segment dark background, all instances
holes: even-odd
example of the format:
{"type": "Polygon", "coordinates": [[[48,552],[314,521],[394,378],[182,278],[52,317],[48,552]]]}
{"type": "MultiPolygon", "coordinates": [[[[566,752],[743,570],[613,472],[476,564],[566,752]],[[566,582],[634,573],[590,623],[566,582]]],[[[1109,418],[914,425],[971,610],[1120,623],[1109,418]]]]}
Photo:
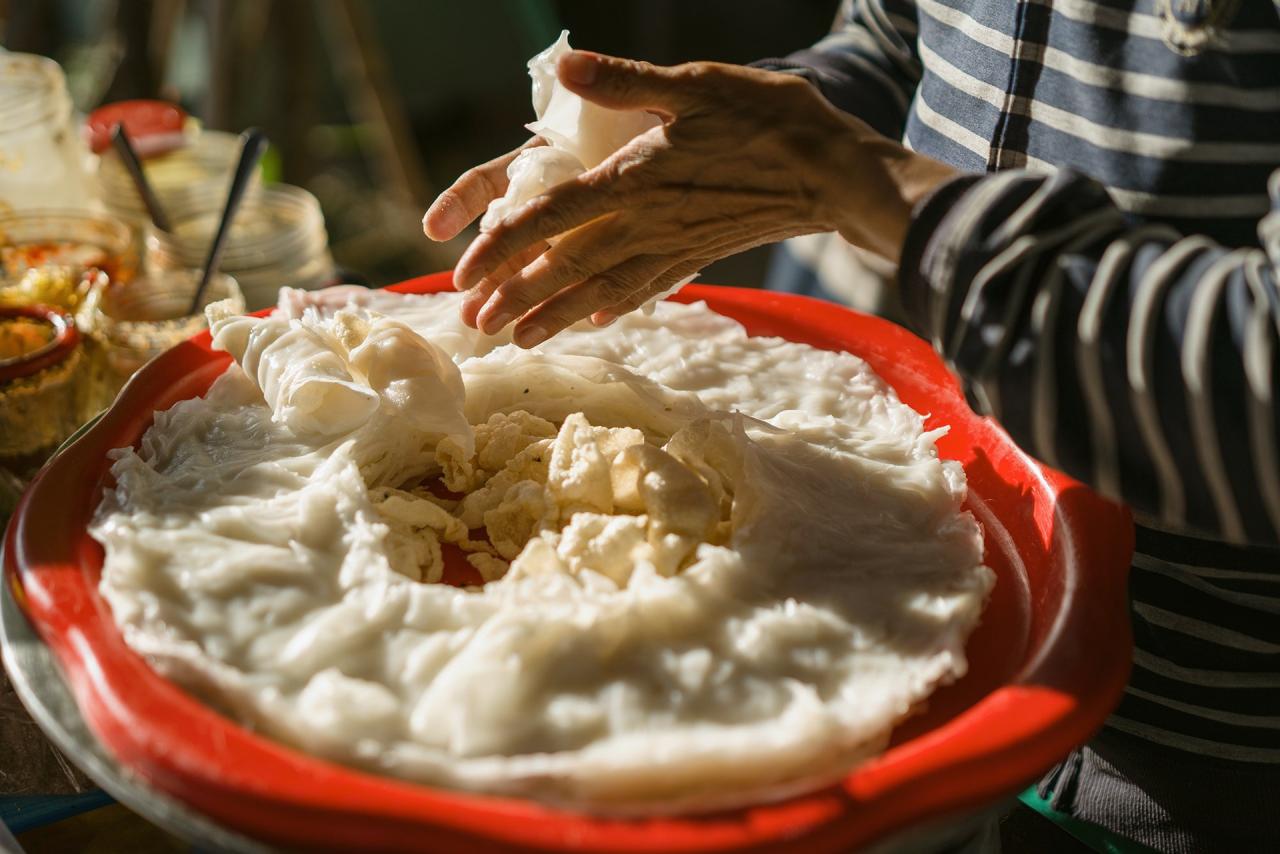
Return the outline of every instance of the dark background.
{"type": "MultiPolygon", "coordinates": [[[[443,246],[433,246],[421,235],[420,218],[431,198],[467,168],[510,149],[528,138],[522,124],[533,119],[525,62],[568,28],[574,46],[666,64],[698,59],[743,63],[808,46],[829,30],[837,0],[600,0],[34,0],[0,0],[0,42],[9,50],[42,53],[64,64],[77,108],[84,113],[107,101],[158,96],[178,101],[207,127],[236,131],[254,125],[265,128],[273,143],[266,176],[306,187],[321,199],[336,261],[382,284],[453,265],[470,235],[443,246]]],[[[759,285],[768,251],[763,248],[712,266],[703,280],[727,284],[759,285]]]]}

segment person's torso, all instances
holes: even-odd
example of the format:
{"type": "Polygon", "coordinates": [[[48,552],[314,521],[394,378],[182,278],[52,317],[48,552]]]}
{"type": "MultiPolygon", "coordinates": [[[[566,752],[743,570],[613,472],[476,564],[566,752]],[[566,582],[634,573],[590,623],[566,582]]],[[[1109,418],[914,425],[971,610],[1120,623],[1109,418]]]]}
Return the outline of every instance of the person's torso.
{"type": "MultiPolygon", "coordinates": [[[[917,0],[922,79],[908,118],[904,139],[911,148],[969,171],[1070,166],[1104,183],[1122,209],[1144,219],[1166,221],[1182,232],[1206,234],[1229,245],[1257,244],[1256,224],[1269,207],[1266,179],[1280,164],[1280,6],[1271,0],[1212,2],[1180,0],[979,0],[917,0]]],[[[1165,534],[1140,526],[1130,586],[1136,647],[1132,680],[1109,727],[1172,748],[1223,759],[1280,765],[1280,551],[1247,550],[1165,534]]]]}
{"type": "Polygon", "coordinates": [[[917,0],[918,46],[924,73],[906,125],[905,141],[914,149],[968,171],[1069,166],[1104,183],[1122,209],[1144,218],[1166,221],[1183,232],[1206,234],[1229,245],[1256,244],[1256,222],[1268,209],[1266,179],[1280,164],[1280,6],[1273,0],[979,0],[917,0]]]}

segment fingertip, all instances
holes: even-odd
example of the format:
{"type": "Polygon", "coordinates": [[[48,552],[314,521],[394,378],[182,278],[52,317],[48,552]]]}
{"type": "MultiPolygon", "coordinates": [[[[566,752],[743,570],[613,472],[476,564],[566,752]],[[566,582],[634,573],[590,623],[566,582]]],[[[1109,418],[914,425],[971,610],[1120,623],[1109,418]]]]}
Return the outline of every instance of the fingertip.
{"type": "Polygon", "coordinates": [[[473,328],[479,328],[478,316],[488,300],[492,290],[483,283],[465,293],[461,301],[460,310],[464,322],[473,328]]]}
{"type": "Polygon", "coordinates": [[[447,241],[457,236],[466,225],[465,214],[455,202],[446,194],[437,199],[427,210],[422,221],[424,233],[427,237],[437,242],[447,241]]]}
{"type": "Polygon", "coordinates": [[[516,319],[516,314],[495,304],[495,300],[491,300],[477,315],[478,328],[486,334],[495,335],[502,331],[510,323],[516,319]]]}
{"type": "Polygon", "coordinates": [[[561,57],[558,62],[558,74],[563,82],[585,87],[593,85],[597,79],[599,67],[599,55],[587,51],[573,50],[561,57]]]}
{"type": "Polygon", "coordinates": [[[471,288],[465,284],[463,277],[465,271],[460,261],[454,268],[452,279],[452,284],[455,291],[466,293],[470,292],[471,288]]]}
{"type": "Polygon", "coordinates": [[[550,331],[541,325],[531,324],[519,326],[514,332],[513,339],[518,346],[524,349],[529,349],[538,345],[550,337],[550,331]]]}
{"type": "Polygon", "coordinates": [[[459,306],[459,314],[460,318],[465,325],[473,329],[478,329],[478,323],[475,310],[472,310],[465,302],[459,306]]]}
{"type": "Polygon", "coordinates": [[[453,281],[455,289],[459,291],[469,290],[482,280],[486,271],[477,268],[476,259],[490,240],[482,233],[466,249],[455,267],[453,281]]]}

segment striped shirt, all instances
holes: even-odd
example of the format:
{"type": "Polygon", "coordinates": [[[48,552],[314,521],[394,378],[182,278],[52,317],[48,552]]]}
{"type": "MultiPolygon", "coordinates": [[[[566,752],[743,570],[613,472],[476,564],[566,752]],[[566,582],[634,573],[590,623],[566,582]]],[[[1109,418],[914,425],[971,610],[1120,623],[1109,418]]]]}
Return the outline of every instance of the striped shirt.
{"type": "Polygon", "coordinates": [[[962,377],[975,408],[997,417],[1015,440],[1042,460],[1133,506],[1139,524],[1130,585],[1135,642],[1133,676],[1107,730],[1158,748],[1280,781],[1280,425],[1275,411],[1280,379],[1280,3],[1274,0],[849,0],[833,34],[812,48],[758,65],[807,75],[834,104],[918,151],[970,173],[944,186],[916,210],[897,278],[907,316],[962,377]]]}

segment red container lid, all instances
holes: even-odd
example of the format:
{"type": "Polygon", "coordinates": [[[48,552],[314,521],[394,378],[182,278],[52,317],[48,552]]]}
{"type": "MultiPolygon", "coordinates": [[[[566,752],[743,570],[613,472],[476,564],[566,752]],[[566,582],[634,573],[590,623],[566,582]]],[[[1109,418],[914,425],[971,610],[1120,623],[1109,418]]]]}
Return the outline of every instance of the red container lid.
{"type": "Polygon", "coordinates": [[[172,103],[156,100],[131,100],[107,104],[89,114],[84,129],[87,142],[94,153],[101,153],[110,147],[112,133],[117,125],[122,124],[140,157],[147,157],[166,152],[182,146],[185,142],[184,131],[187,115],[182,108],[172,103]]]}

